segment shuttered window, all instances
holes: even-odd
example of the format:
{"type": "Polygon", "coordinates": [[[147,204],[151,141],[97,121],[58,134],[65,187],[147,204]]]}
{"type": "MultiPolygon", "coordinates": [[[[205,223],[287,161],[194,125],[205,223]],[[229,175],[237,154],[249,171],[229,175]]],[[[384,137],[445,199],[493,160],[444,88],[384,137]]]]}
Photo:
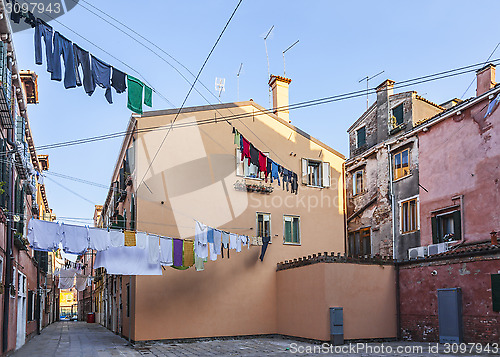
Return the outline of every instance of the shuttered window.
{"type": "Polygon", "coordinates": [[[394,180],[397,180],[410,174],[409,165],[409,149],[406,149],[393,155],[393,176],[394,180]]]}
{"type": "Polygon", "coordinates": [[[257,233],[257,237],[271,237],[271,214],[269,213],[262,213],[258,212],[256,213],[257,233]]]}
{"type": "Polygon", "coordinates": [[[492,301],[492,305],[493,311],[498,312],[500,312],[500,274],[491,274],[491,281],[492,301]]]}
{"type": "Polygon", "coordinates": [[[402,124],[403,124],[403,104],[401,104],[396,107],[392,109],[391,123],[394,129],[402,124]]]}
{"type": "Polygon", "coordinates": [[[302,184],[315,187],[330,187],[331,185],[330,163],[314,160],[303,158],[301,161],[301,169],[302,184]]]}
{"type": "Polygon", "coordinates": [[[359,148],[366,144],[366,128],[363,126],[356,131],[356,140],[357,148],[359,148]]]}
{"type": "Polygon", "coordinates": [[[414,198],[407,201],[403,201],[400,208],[401,212],[400,217],[400,229],[401,233],[409,233],[418,230],[418,199],[414,198]]]}
{"type": "Polygon", "coordinates": [[[370,256],[371,254],[371,241],[370,228],[364,228],[358,231],[350,232],[348,235],[348,255],[352,257],[365,256],[365,255],[370,256]]]}
{"type": "Polygon", "coordinates": [[[284,243],[299,244],[300,244],[300,217],[296,216],[291,216],[285,215],[284,218],[284,243]]]}

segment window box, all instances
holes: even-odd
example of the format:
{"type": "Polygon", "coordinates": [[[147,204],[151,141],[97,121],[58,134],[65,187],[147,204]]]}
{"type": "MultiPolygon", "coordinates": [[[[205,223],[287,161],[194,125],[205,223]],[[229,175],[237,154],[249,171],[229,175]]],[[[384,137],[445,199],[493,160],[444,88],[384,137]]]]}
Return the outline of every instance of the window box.
{"type": "Polygon", "coordinates": [[[266,186],[261,184],[257,184],[247,183],[239,180],[235,182],[234,187],[236,191],[250,192],[254,192],[264,194],[269,194],[273,192],[274,188],[271,186],[266,186]]]}

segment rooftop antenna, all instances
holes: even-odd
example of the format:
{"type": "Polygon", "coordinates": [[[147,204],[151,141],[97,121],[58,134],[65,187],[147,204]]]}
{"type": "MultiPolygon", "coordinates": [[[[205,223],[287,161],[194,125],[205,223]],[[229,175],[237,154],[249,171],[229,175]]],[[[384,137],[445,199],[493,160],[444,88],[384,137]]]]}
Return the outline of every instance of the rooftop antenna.
{"type": "Polygon", "coordinates": [[[371,77],[367,76],[359,80],[358,83],[362,83],[361,82],[366,80],[366,90],[367,110],[369,107],[369,81],[374,78],[378,76],[383,73],[384,73],[384,70],[372,76],[371,77]]]}
{"type": "Polygon", "coordinates": [[[293,44],[283,51],[283,59],[284,69],[284,73],[283,76],[284,74],[284,78],[286,73],[285,60],[285,53],[293,47],[298,43],[299,43],[299,40],[297,40],[297,41],[293,43],[293,44]]]}
{"type": "MultiPolygon", "coordinates": [[[[268,70],[268,81],[270,78],[270,65],[268,53],[267,44],[267,39],[271,33],[274,28],[274,25],[273,25],[268,32],[264,38],[264,41],[266,53],[267,62],[268,70]]],[[[271,108],[272,106],[272,101],[271,92],[271,88],[269,88],[269,104],[271,108]]]]}
{"type": "Polygon", "coordinates": [[[239,79],[243,64],[244,63],[241,63],[237,74],[237,100],[239,103],[239,79]]]}
{"type": "Polygon", "coordinates": [[[216,77],[215,80],[215,89],[219,94],[219,98],[221,97],[221,93],[225,91],[225,78],[220,78],[216,77]]]}

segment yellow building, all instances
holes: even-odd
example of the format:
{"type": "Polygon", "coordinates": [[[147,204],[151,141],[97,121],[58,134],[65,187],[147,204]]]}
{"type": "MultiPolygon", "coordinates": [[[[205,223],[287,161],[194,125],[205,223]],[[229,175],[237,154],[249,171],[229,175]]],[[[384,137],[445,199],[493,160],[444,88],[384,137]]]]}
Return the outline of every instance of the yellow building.
{"type": "Polygon", "coordinates": [[[60,308],[60,316],[61,318],[65,317],[70,318],[74,316],[77,316],[78,310],[77,292],[74,288],[72,289],[64,290],[60,290],[59,300],[60,308]]]}

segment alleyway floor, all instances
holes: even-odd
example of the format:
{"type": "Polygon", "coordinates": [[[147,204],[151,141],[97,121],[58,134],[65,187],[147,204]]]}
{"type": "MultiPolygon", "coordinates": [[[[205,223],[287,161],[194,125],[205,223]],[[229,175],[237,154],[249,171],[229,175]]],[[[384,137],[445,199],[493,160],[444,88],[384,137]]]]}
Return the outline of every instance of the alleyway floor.
{"type": "MultiPolygon", "coordinates": [[[[99,356],[148,356],[152,357],[161,356],[261,356],[294,355],[308,356],[331,355],[339,356],[346,355],[354,357],[369,356],[444,356],[471,356],[476,354],[470,353],[461,354],[445,353],[443,344],[439,346],[440,353],[429,352],[429,347],[436,347],[437,344],[397,342],[379,343],[343,345],[346,352],[351,347],[350,353],[344,353],[340,350],[335,353],[328,353],[325,346],[321,352],[321,345],[302,342],[280,337],[267,337],[236,339],[220,339],[205,341],[176,343],[166,342],[150,342],[133,346],[129,345],[127,341],[98,324],[89,324],[82,322],[63,321],[55,323],[44,329],[40,335],[34,337],[24,346],[12,355],[16,357],[57,356],[80,357],[99,356]],[[404,348],[400,353],[396,353],[397,348],[404,348]],[[356,346],[361,348],[356,351],[356,346]]],[[[484,356],[490,355],[484,352],[484,356]]]]}

